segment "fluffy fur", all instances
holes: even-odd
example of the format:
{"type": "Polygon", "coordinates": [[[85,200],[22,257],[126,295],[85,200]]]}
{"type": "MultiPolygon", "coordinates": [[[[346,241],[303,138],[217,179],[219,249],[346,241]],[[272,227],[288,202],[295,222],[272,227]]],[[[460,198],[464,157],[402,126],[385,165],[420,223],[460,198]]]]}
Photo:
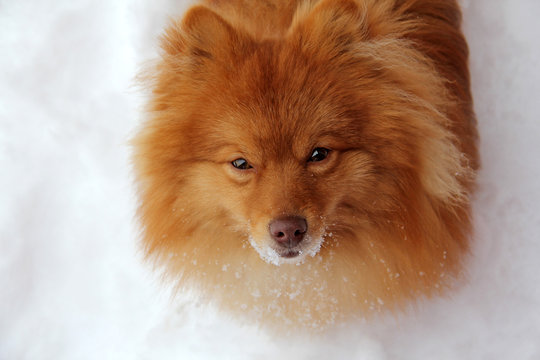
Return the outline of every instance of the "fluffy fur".
{"type": "Polygon", "coordinates": [[[134,142],[134,162],[140,196],[140,214],[145,252],[183,289],[197,289],[200,296],[234,313],[276,325],[320,328],[335,322],[386,308],[395,309],[413,299],[440,293],[459,276],[471,229],[469,198],[477,165],[476,133],[467,66],[468,49],[460,29],[460,12],[455,0],[210,0],[190,9],[183,19],[172,22],[161,39],[162,54],[156,66],[147,74],[151,95],[147,120],[134,142]],[[299,215],[307,218],[308,232],[300,257],[284,260],[272,253],[268,224],[280,215],[299,215]],[[305,162],[317,146],[332,149],[328,158],[320,162],[305,162]],[[240,171],[230,164],[237,158],[246,158],[254,168],[240,171]]]}

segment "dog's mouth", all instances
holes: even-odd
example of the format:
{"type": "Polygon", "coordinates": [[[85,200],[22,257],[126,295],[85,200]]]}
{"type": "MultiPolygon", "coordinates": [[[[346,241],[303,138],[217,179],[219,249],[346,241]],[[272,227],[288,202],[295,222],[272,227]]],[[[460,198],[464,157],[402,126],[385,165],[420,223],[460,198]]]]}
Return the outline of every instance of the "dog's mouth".
{"type": "Polygon", "coordinates": [[[294,258],[300,255],[301,253],[301,251],[300,250],[289,249],[285,249],[281,250],[276,250],[277,254],[283,258],[287,258],[289,259],[294,258]]]}
{"type": "Polygon", "coordinates": [[[285,264],[301,265],[308,257],[314,257],[319,251],[323,241],[323,237],[313,238],[309,238],[300,245],[293,247],[285,247],[260,243],[250,236],[249,241],[252,246],[263,260],[268,263],[278,266],[285,264]]]}

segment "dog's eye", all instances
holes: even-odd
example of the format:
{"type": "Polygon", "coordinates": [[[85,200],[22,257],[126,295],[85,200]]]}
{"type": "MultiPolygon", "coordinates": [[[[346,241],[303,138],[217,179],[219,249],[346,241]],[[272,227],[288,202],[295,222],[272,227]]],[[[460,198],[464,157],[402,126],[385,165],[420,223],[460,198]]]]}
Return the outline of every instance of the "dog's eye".
{"type": "Polygon", "coordinates": [[[323,160],[327,157],[330,152],[330,150],[325,148],[315,148],[312,153],[309,159],[307,160],[310,162],[318,162],[323,160]]]}
{"type": "Polygon", "coordinates": [[[242,157],[231,162],[232,165],[236,168],[242,170],[246,170],[252,168],[252,166],[244,159],[242,157]]]}

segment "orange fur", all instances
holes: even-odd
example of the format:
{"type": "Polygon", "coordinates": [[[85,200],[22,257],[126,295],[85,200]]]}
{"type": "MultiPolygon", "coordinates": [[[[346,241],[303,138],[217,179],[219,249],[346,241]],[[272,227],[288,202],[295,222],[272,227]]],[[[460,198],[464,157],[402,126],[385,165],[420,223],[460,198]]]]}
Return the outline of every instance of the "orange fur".
{"type": "Polygon", "coordinates": [[[280,326],[316,328],[385,308],[397,309],[411,299],[441,293],[459,276],[471,229],[469,198],[477,166],[476,129],[469,86],[466,43],[461,33],[459,8],[454,0],[209,0],[189,10],[183,19],[172,23],[161,38],[162,56],[150,75],[149,118],[134,141],[134,161],[140,196],[140,217],[146,254],[164,267],[167,275],[183,288],[196,288],[202,297],[234,313],[280,326]],[[319,253],[296,264],[267,264],[250,244],[264,248],[268,243],[268,223],[284,213],[306,217],[311,237],[324,239],[319,253]],[[306,163],[306,158],[315,147],[331,148],[330,156],[322,163],[306,163]],[[255,167],[248,171],[237,171],[230,162],[243,156],[255,167]]]}

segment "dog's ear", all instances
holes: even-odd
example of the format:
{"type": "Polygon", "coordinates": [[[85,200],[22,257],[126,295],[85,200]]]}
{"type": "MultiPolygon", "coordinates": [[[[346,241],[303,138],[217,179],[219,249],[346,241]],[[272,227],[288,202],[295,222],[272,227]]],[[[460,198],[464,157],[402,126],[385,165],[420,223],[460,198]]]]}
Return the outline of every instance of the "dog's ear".
{"type": "Polygon", "coordinates": [[[368,36],[368,28],[364,14],[358,4],[355,0],[323,0],[312,7],[300,8],[296,15],[290,30],[289,34],[294,41],[298,41],[304,50],[325,51],[332,57],[338,56],[345,53],[353,47],[356,42],[368,36]]]}
{"type": "Polygon", "coordinates": [[[174,21],[167,29],[162,39],[161,44],[162,49],[169,55],[174,56],[190,56],[198,63],[202,61],[213,60],[218,60],[223,56],[237,48],[235,44],[241,41],[241,37],[230,24],[226,22],[223,18],[211,10],[203,6],[197,6],[190,9],[181,21],[174,21]]]}

